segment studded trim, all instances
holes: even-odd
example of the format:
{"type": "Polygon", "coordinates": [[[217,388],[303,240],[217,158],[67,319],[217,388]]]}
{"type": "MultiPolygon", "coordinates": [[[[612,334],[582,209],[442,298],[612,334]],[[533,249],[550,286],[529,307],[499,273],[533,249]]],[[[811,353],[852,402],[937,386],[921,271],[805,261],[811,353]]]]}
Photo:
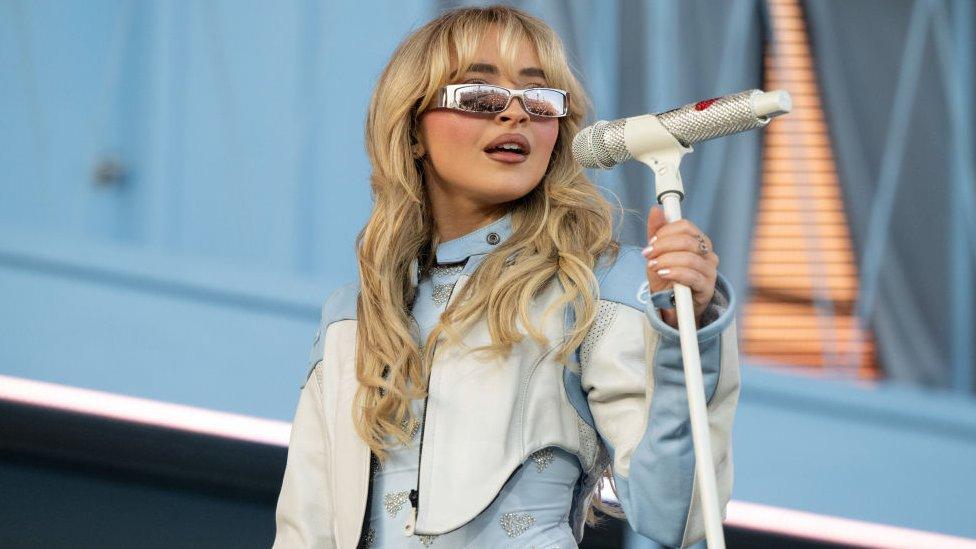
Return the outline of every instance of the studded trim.
{"type": "Polygon", "coordinates": [[[727,310],[728,302],[726,298],[721,291],[716,290],[711,301],[702,316],[699,328],[709,325],[716,320],[727,310]]]}
{"type": "Polygon", "coordinates": [[[537,471],[541,473],[544,470],[554,461],[554,452],[552,447],[547,447],[537,451],[530,455],[530,458],[536,463],[537,471]]]}
{"type": "Polygon", "coordinates": [[[596,463],[598,448],[597,436],[595,430],[577,415],[577,426],[580,442],[579,455],[585,474],[591,474],[596,463]]]}
{"type": "Polygon", "coordinates": [[[375,455],[371,453],[371,462],[370,469],[372,474],[375,474],[382,470],[382,462],[375,455]]]}
{"type": "Polygon", "coordinates": [[[590,362],[591,355],[597,343],[604,334],[612,325],[616,317],[618,308],[616,303],[599,299],[595,318],[580,347],[580,366],[583,367],[590,362]]]}
{"type": "Polygon", "coordinates": [[[357,544],[357,549],[367,549],[371,548],[374,542],[375,538],[375,531],[373,527],[369,527],[367,531],[365,532],[358,545],[357,544]]]}
{"type": "Polygon", "coordinates": [[[389,492],[384,495],[384,506],[390,518],[395,518],[397,514],[403,506],[408,500],[409,494],[409,490],[401,490],[403,491],[389,492]]]}
{"type": "Polygon", "coordinates": [[[324,375],[322,367],[324,363],[320,362],[315,366],[315,373],[316,379],[320,392],[320,393],[324,392],[324,375]]]}
{"type": "Polygon", "coordinates": [[[572,506],[570,523],[574,529],[574,536],[579,544],[582,539],[585,528],[585,515],[593,497],[598,497],[598,484],[605,470],[611,463],[611,456],[603,444],[599,444],[597,453],[591,473],[583,472],[582,479],[582,486],[575,499],[572,506]]]}
{"type": "Polygon", "coordinates": [[[429,547],[434,541],[437,537],[437,535],[420,534],[418,537],[419,541],[426,547],[429,547]]]}
{"type": "Polygon", "coordinates": [[[529,513],[519,513],[511,512],[500,515],[499,522],[500,524],[510,538],[516,538],[530,528],[535,523],[535,518],[529,513]]]}

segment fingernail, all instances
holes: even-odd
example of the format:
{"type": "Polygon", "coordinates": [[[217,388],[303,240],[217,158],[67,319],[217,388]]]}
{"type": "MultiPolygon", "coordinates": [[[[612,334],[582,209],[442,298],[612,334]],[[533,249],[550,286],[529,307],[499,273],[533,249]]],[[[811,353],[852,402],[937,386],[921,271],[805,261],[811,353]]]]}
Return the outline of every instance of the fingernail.
{"type": "Polygon", "coordinates": [[[648,261],[648,267],[653,267],[659,263],[659,261],[655,259],[648,261]]]}
{"type": "Polygon", "coordinates": [[[642,250],[642,254],[646,257],[652,252],[653,248],[652,246],[648,246],[642,250]]]}
{"type": "Polygon", "coordinates": [[[651,244],[655,241],[656,241],[658,237],[655,235],[650,241],[649,243],[651,244]]]}
{"type": "Polygon", "coordinates": [[[668,274],[671,272],[670,269],[665,268],[658,271],[657,270],[657,274],[660,276],[663,276],[668,274]]]}

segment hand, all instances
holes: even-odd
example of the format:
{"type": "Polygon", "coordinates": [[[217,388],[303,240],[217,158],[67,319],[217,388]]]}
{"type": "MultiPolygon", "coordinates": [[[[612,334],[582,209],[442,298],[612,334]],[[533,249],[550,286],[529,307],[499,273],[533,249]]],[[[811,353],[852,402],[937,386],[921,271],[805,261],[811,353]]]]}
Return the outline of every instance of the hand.
{"type": "MultiPolygon", "coordinates": [[[[647,278],[651,293],[671,288],[675,282],[688,286],[691,290],[693,299],[696,325],[713,297],[719,260],[712,248],[711,240],[686,218],[667,224],[662,206],[656,205],[651,208],[647,221],[648,247],[641,252],[648,261],[647,278]],[[703,238],[707,251],[703,256],[700,248],[699,235],[703,238]]],[[[672,327],[677,327],[677,309],[660,310],[663,320],[672,327]]]]}

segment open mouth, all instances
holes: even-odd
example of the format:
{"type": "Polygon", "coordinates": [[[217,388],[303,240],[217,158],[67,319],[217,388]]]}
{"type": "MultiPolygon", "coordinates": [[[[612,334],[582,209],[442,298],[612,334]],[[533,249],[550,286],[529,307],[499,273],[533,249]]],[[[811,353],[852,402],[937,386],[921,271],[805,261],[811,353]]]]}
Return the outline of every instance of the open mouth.
{"type": "Polygon", "coordinates": [[[519,143],[502,143],[500,145],[486,148],[485,151],[489,158],[500,161],[510,163],[522,162],[527,158],[529,151],[519,143]]]}

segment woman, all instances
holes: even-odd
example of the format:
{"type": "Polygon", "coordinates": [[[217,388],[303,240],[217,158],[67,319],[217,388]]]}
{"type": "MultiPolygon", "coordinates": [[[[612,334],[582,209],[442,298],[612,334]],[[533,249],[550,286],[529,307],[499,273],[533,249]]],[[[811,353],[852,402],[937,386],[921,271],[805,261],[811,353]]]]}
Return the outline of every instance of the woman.
{"type": "Polygon", "coordinates": [[[326,301],[294,420],[285,475],[278,504],[276,547],[576,547],[595,507],[626,520],[637,531],[667,545],[685,545],[704,537],[701,512],[694,490],[694,459],[675,313],[666,300],[647,300],[648,286],[660,298],[675,280],[692,287],[711,424],[712,445],[723,509],[731,490],[730,429],[739,393],[733,291],[719,273],[710,241],[688,220],[666,224],[659,206],[650,210],[647,249],[619,245],[612,237],[612,208],[571,157],[570,145],[586,114],[587,96],[569,69],[559,37],[541,21],[511,7],[450,10],[410,35],[397,49],[378,82],[367,114],[366,133],[375,208],[357,240],[360,281],[337,289],[326,301]],[[607,478],[621,504],[610,508],[595,495],[607,478]]]}

